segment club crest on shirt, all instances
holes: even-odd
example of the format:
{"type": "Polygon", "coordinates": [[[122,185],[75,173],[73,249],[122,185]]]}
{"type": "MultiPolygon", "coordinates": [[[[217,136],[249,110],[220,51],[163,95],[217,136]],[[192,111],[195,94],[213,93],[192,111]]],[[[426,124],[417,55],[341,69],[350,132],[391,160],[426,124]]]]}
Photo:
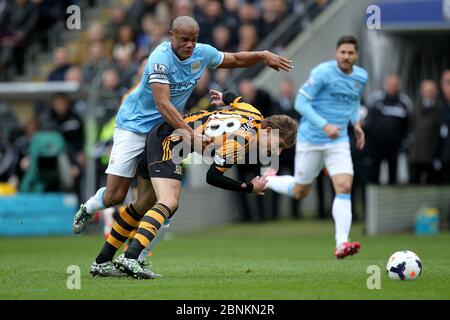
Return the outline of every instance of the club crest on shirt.
{"type": "Polygon", "coordinates": [[[361,88],[361,83],[359,81],[355,81],[354,83],[354,87],[358,89],[361,88]]]}
{"type": "Polygon", "coordinates": [[[191,66],[191,73],[195,73],[199,71],[201,69],[201,65],[200,61],[196,61],[192,63],[191,66]]]}
{"type": "Polygon", "coordinates": [[[180,165],[176,165],[174,173],[178,175],[182,175],[183,169],[182,171],[182,166],[180,165]]]}

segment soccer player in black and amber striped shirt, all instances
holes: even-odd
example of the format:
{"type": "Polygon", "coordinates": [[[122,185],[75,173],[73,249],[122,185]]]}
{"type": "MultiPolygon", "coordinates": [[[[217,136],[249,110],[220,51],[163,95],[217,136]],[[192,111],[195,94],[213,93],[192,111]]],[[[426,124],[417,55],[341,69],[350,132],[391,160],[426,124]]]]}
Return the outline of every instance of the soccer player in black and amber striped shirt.
{"type": "MultiPolygon", "coordinates": [[[[285,115],[277,115],[265,118],[256,108],[230,93],[222,94],[216,91],[212,91],[213,104],[222,106],[213,111],[202,110],[185,116],[184,121],[198,133],[210,138],[212,143],[207,147],[201,146],[202,154],[213,157],[214,161],[207,174],[206,182],[222,189],[240,192],[263,194],[267,181],[265,177],[256,177],[249,182],[237,181],[224,175],[227,170],[236,164],[259,161],[259,155],[278,155],[285,148],[295,145],[297,124],[293,119],[285,115]]],[[[111,232],[99,256],[91,267],[91,274],[101,274],[100,269],[96,272],[102,262],[110,261],[119,247],[129,237],[132,230],[138,228],[127,250],[115,260],[115,264],[119,269],[136,278],[153,278],[158,276],[140,264],[137,260],[143,249],[149,246],[166,220],[170,219],[177,209],[181,187],[182,168],[181,161],[196,148],[183,140],[183,134],[173,129],[166,123],[161,123],[151,130],[148,135],[143,155],[138,167],[138,174],[141,178],[150,179],[154,190],[154,206],[138,221],[139,216],[132,205],[127,208],[125,216],[130,216],[134,218],[117,216],[111,232]]],[[[135,203],[140,201],[139,196],[135,203]]]]}

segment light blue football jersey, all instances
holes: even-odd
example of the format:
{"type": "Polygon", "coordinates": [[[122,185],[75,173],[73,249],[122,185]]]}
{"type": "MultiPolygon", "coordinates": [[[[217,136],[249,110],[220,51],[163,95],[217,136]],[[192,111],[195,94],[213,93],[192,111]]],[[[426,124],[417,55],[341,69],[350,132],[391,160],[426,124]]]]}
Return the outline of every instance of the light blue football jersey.
{"type": "MultiPolygon", "coordinates": [[[[335,143],[349,141],[347,130],[349,122],[356,123],[359,119],[359,115],[360,99],[363,93],[368,77],[367,72],[361,67],[354,65],[353,70],[351,74],[347,74],[341,71],[338,66],[336,60],[332,60],[320,64],[312,70],[309,79],[300,87],[297,97],[304,98],[311,103],[312,108],[316,114],[312,114],[302,115],[300,122],[298,133],[298,140],[304,142],[315,144],[335,143]],[[340,130],[340,137],[336,139],[330,139],[324,132],[322,128],[326,123],[336,125],[340,130]]],[[[296,105],[297,110],[301,109],[301,106],[296,105]]]]}
{"type": "Polygon", "coordinates": [[[170,85],[170,101],[177,109],[181,113],[198,80],[203,74],[206,68],[214,69],[222,63],[224,57],[224,53],[219,51],[210,45],[197,43],[192,55],[190,58],[182,61],[176,56],[172,50],[170,42],[166,41],[157,46],[153,52],[149,55],[145,69],[141,80],[123,100],[117,115],[116,120],[117,126],[126,130],[139,133],[146,133],[150,131],[153,126],[164,121],[156,106],[153,96],[150,83],[161,83],[170,85]]]}

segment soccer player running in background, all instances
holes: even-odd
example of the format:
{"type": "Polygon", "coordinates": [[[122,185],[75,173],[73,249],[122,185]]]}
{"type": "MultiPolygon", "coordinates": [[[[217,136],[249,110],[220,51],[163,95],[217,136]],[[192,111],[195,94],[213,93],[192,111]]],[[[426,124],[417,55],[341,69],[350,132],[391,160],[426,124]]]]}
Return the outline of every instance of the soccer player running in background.
{"type": "MultiPolygon", "coordinates": [[[[107,186],[101,188],[85,203],[81,205],[73,220],[73,233],[78,234],[84,231],[96,211],[122,203],[127,193],[132,179],[135,175],[138,158],[144,149],[147,133],[156,125],[166,121],[173,129],[184,129],[186,143],[205,147],[209,142],[207,138],[193,131],[184,121],[180,113],[198,80],[207,68],[237,68],[250,67],[261,61],[275,70],[289,71],[293,68],[292,61],[267,51],[224,53],[207,44],[196,43],[199,33],[198,23],[191,16],[179,16],[172,23],[170,33],[170,41],[163,42],[150,54],[141,81],[124,98],[117,115],[112,149],[107,170],[107,186]]],[[[140,201],[128,206],[120,215],[126,223],[125,228],[136,228],[140,219],[153,204],[146,199],[150,199],[152,190],[148,181],[138,178],[137,188],[140,201]]],[[[111,262],[97,260],[105,272],[116,272],[111,262]]],[[[111,234],[111,251],[119,242],[120,234],[111,234]]]]}
{"type": "MultiPolygon", "coordinates": [[[[213,140],[210,146],[203,148],[202,155],[211,156],[214,160],[207,174],[206,181],[213,186],[227,190],[247,193],[264,194],[267,182],[266,177],[258,176],[249,181],[237,181],[223,174],[234,165],[247,164],[253,161],[259,161],[264,157],[278,157],[283,149],[292,147],[296,140],[297,124],[295,120],[286,115],[276,115],[266,118],[253,106],[244,102],[239,102],[240,97],[236,97],[232,94],[227,94],[228,98],[222,99],[222,94],[216,91],[212,91],[213,100],[224,100],[227,105],[212,112],[203,110],[195,113],[189,114],[184,117],[184,122],[188,125],[198,134],[205,135],[213,140]]],[[[162,225],[173,216],[178,207],[181,188],[182,169],[181,160],[187,157],[195,149],[191,146],[184,144],[183,134],[179,130],[175,130],[167,123],[163,123],[154,127],[148,135],[143,155],[138,165],[138,175],[143,179],[150,179],[154,190],[154,196],[152,200],[155,204],[142,218],[134,236],[126,251],[117,257],[115,264],[120,270],[138,279],[146,279],[155,278],[155,274],[142,266],[138,259],[144,249],[150,245],[157,235],[162,225]]],[[[115,226],[119,231],[122,227],[117,223],[115,226]]],[[[90,272],[95,276],[95,270],[90,272]]],[[[113,254],[107,258],[112,259],[113,254]]]]}
{"type": "Polygon", "coordinates": [[[353,178],[353,167],[350,150],[349,138],[347,132],[348,123],[351,122],[354,128],[357,148],[362,149],[365,143],[365,136],[359,121],[360,98],[363,93],[368,76],[364,69],[355,65],[358,58],[358,40],[352,36],[342,36],[338,41],[334,60],[321,63],[312,70],[309,79],[300,88],[295,103],[295,108],[302,116],[299,127],[297,139],[295,162],[295,176],[268,176],[268,188],[281,193],[300,199],[307,196],[310,192],[312,183],[324,166],[330,175],[335,193],[332,209],[332,214],[335,224],[335,235],[336,245],[334,254],[338,259],[357,253],[360,248],[360,242],[349,242],[349,235],[352,221],[351,200],[351,193],[353,178]]]}

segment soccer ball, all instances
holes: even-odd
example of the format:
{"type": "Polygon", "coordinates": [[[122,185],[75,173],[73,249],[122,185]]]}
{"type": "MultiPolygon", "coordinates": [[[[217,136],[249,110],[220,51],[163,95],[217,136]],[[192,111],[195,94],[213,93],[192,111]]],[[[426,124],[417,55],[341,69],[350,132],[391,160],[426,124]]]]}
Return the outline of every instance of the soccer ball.
{"type": "Polygon", "coordinates": [[[419,277],[422,271],[422,263],[420,259],[414,252],[410,251],[398,251],[391,255],[387,263],[387,270],[389,278],[396,280],[411,280],[415,279],[419,277]]]}

